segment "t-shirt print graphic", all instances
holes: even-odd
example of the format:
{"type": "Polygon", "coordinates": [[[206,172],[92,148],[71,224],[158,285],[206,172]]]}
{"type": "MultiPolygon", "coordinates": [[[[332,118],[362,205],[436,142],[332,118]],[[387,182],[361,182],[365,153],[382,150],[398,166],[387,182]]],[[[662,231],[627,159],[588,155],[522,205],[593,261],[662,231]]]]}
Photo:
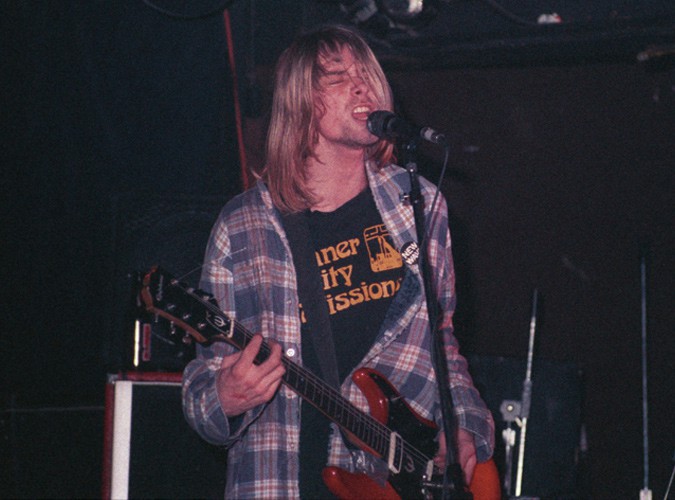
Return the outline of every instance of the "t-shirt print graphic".
{"type": "Polygon", "coordinates": [[[370,265],[373,272],[381,272],[402,267],[402,258],[399,252],[394,248],[387,230],[384,224],[380,224],[365,229],[363,234],[369,256],[370,265]]]}

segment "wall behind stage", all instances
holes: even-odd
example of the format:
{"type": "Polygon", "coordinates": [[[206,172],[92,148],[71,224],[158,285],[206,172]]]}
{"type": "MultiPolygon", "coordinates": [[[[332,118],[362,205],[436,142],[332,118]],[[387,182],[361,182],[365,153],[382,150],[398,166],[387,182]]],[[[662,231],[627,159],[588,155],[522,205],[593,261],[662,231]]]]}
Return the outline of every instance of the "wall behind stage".
{"type": "Polygon", "coordinates": [[[4,130],[8,172],[3,181],[3,203],[8,219],[3,228],[8,256],[3,270],[14,287],[8,295],[6,321],[20,335],[7,341],[10,379],[18,381],[17,399],[30,401],[62,397],[78,398],[82,392],[101,391],[104,367],[115,369],[117,353],[106,352],[107,336],[119,334],[111,331],[108,303],[115,299],[112,273],[118,257],[114,250],[129,243],[131,232],[119,228],[147,216],[159,198],[180,211],[182,198],[219,198],[222,203],[241,188],[227,42],[222,12],[200,19],[182,19],[162,14],[142,2],[66,2],[56,5],[12,4],[3,20],[3,44],[7,59],[4,130]],[[47,374],[43,383],[35,384],[33,374],[47,374]]]}
{"type": "MultiPolygon", "coordinates": [[[[640,255],[647,252],[648,355],[651,486],[657,497],[663,496],[672,466],[675,433],[672,388],[674,377],[672,327],[674,322],[672,278],[675,273],[675,202],[675,145],[675,72],[671,69],[655,72],[636,64],[601,63],[557,66],[552,64],[527,67],[441,70],[414,72],[394,71],[390,74],[401,112],[417,123],[427,124],[449,133],[452,145],[448,175],[442,187],[449,201],[458,279],[457,330],[464,347],[472,353],[526,357],[533,288],[538,288],[540,302],[533,373],[535,393],[549,381],[538,379],[537,360],[572,361],[582,370],[583,390],[582,420],[587,434],[587,490],[593,498],[629,498],[642,489],[641,318],[640,255]]],[[[441,157],[436,149],[424,147],[424,175],[437,180],[441,157]]],[[[497,414],[498,429],[505,427],[497,414]]]]}
{"type": "MultiPolygon", "coordinates": [[[[222,9],[209,16],[186,19],[161,13],[141,1],[109,2],[3,2],[2,29],[2,179],[0,183],[2,267],[0,382],[0,497],[48,497],[91,498],[99,495],[101,478],[103,401],[107,373],[120,369],[124,333],[117,328],[121,268],[132,273],[141,263],[116,249],[133,247],[152,231],[165,230],[146,243],[145,253],[179,252],[188,243],[172,230],[176,217],[184,230],[203,230],[203,215],[219,208],[240,186],[239,159],[235,133],[231,75],[222,9]],[[207,211],[201,208],[207,197],[212,204],[207,211]]],[[[191,268],[198,268],[204,248],[190,241],[196,256],[191,268]]]]}
{"type": "MultiPolygon", "coordinates": [[[[633,497],[642,486],[640,348],[640,246],[650,248],[648,287],[651,478],[656,499],[663,496],[673,453],[673,297],[674,251],[673,200],[674,75],[671,67],[656,71],[632,62],[558,63],[543,50],[537,62],[470,69],[388,68],[401,113],[417,123],[435,127],[451,135],[450,173],[442,186],[450,205],[458,281],[457,331],[467,354],[525,357],[532,288],[538,287],[541,301],[533,377],[537,392],[537,359],[578,363],[584,378],[583,418],[587,432],[590,493],[600,499],[633,497]]],[[[141,1],[121,2],[65,2],[33,9],[30,3],[8,4],[1,31],[4,58],[3,144],[9,169],[3,174],[2,359],[2,439],[11,445],[0,447],[3,493],[8,497],[90,497],[99,494],[97,457],[102,438],[90,411],[101,411],[105,374],[116,357],[110,350],[108,306],[112,300],[111,273],[115,266],[113,197],[130,195],[141,201],[129,216],[143,212],[143,195],[228,198],[239,186],[227,48],[221,15],[185,20],[164,16],[141,1]],[[61,412],[55,417],[31,412],[43,408],[61,412]]],[[[250,113],[244,125],[250,164],[259,163],[270,84],[270,60],[302,17],[299,5],[291,1],[294,11],[271,10],[270,23],[258,23],[260,59],[255,66],[256,85],[242,104],[250,113]],[[280,24],[278,11],[291,18],[280,24]]],[[[434,181],[439,175],[440,153],[425,145],[420,157],[421,172],[434,181]]],[[[245,23],[235,23],[236,41],[250,35],[245,23]]],[[[239,44],[240,61],[246,60],[246,46],[239,44]]]]}

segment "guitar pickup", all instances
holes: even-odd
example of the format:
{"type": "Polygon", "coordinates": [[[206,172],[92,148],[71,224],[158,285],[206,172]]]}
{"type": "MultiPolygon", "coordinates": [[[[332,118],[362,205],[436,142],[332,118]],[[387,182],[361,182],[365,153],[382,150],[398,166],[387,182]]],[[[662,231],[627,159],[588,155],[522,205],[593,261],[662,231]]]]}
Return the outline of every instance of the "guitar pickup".
{"type": "Polygon", "coordinates": [[[398,474],[401,470],[403,458],[402,439],[400,435],[396,432],[392,432],[390,435],[389,446],[388,460],[387,461],[389,469],[395,474],[398,474]]]}

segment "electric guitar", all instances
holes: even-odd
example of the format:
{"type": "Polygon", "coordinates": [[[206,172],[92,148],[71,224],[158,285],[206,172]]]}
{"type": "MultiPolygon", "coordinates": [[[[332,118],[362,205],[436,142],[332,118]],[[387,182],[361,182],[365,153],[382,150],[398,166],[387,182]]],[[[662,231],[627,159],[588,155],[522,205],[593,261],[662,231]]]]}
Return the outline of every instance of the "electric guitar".
{"type": "MultiPolygon", "coordinates": [[[[388,468],[388,478],[384,486],[362,473],[350,473],[336,467],[326,467],[322,473],[323,480],[331,491],[340,498],[361,498],[422,499],[433,498],[439,493],[442,479],[432,465],[437,446],[434,440],[439,430],[434,422],[418,416],[384,377],[374,370],[367,368],[358,369],[351,378],[369,402],[370,414],[360,410],[331,386],[303,367],[283,355],[282,362],[286,370],[282,380],[301,397],[314,406],[342,429],[352,441],[362,449],[384,460],[388,468]]],[[[153,268],[145,275],[140,293],[141,301],[147,310],[170,321],[182,329],[195,341],[206,344],[216,341],[224,341],[242,350],[255,335],[223,313],[211,295],[183,284],[159,268],[153,268]]],[[[500,487],[495,464],[491,461],[477,466],[470,489],[475,499],[496,500],[500,499],[500,487]]],[[[261,363],[271,354],[270,346],[264,341],[254,362],[261,363]]]]}

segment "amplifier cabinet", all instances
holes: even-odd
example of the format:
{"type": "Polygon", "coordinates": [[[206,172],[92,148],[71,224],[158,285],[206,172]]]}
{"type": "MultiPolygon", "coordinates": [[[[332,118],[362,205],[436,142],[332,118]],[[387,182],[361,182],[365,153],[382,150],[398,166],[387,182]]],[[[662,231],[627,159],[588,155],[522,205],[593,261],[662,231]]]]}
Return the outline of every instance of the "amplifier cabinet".
{"type": "Polygon", "coordinates": [[[180,374],[166,373],[128,373],[121,375],[110,376],[106,388],[105,437],[104,444],[102,497],[115,499],[136,498],[222,498],[225,486],[226,450],[206,443],[187,425],[182,412],[180,374]]]}

